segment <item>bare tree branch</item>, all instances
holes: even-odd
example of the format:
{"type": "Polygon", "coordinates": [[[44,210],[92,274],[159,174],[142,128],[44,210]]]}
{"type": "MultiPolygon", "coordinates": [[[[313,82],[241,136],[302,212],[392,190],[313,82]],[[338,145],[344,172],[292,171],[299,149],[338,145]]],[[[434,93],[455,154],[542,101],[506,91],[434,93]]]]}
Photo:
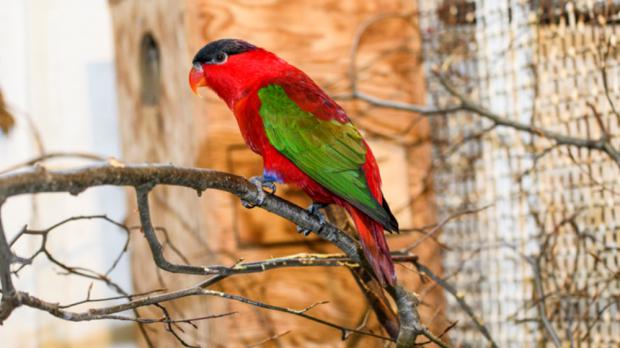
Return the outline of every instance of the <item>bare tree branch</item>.
{"type": "Polygon", "coordinates": [[[72,152],[52,152],[50,153],[45,153],[41,155],[21,163],[16,164],[0,170],[0,175],[8,173],[14,171],[18,169],[23,168],[37,164],[37,163],[46,161],[52,159],[65,158],[69,158],[82,159],[96,161],[106,161],[106,158],[95,154],[72,152]]]}
{"type": "Polygon", "coordinates": [[[463,295],[459,293],[457,289],[446,281],[436,275],[427,267],[415,261],[415,266],[422,272],[448,292],[451,296],[452,295],[464,312],[468,315],[479,331],[488,341],[491,347],[496,348],[498,347],[487,328],[476,315],[471,307],[464,299],[463,295]]]}
{"type": "MultiPolygon", "coordinates": [[[[252,204],[259,205],[259,195],[254,185],[239,176],[205,169],[180,168],[169,165],[131,166],[106,164],[65,171],[49,171],[41,167],[22,172],[0,176],[0,198],[4,200],[17,195],[50,192],[68,192],[75,195],[91,187],[111,185],[116,186],[130,186],[135,188],[142,228],[149,244],[156,264],[169,272],[213,276],[193,288],[131,300],[127,303],[81,312],[69,312],[60,305],[48,303],[24,292],[17,292],[12,288],[10,268],[12,254],[8,243],[4,243],[7,249],[1,254],[9,258],[3,262],[0,274],[3,278],[3,302],[4,316],[0,317],[1,322],[9,316],[11,310],[20,305],[37,308],[63,319],[74,321],[106,319],[131,320],[116,313],[152,305],[159,306],[166,314],[166,309],[161,307],[162,302],[189,296],[215,296],[237,301],[263,308],[296,315],[340,330],[345,338],[352,333],[390,340],[390,338],[346,327],[306,314],[313,306],[298,311],[252,300],[239,296],[206,289],[206,287],[234,274],[257,272],[280,267],[318,265],[366,265],[356,241],[330,223],[322,224],[317,217],[303,209],[273,195],[267,195],[260,206],[303,227],[317,231],[317,235],[339,247],[347,256],[296,256],[251,263],[241,263],[231,267],[221,266],[198,266],[173,264],[163,257],[162,246],[157,239],[151,220],[148,199],[149,192],[155,185],[170,185],[186,187],[201,193],[207,189],[216,189],[229,192],[252,204]]],[[[416,309],[417,303],[414,296],[402,288],[387,289],[397,303],[401,320],[407,320],[407,326],[401,324],[399,340],[401,346],[411,346],[419,335],[427,336],[431,341],[437,340],[419,321],[416,309]]],[[[48,258],[70,272],[86,277],[105,280],[104,276],[88,270],[79,269],[62,264],[47,252],[48,258]]],[[[63,224],[81,217],[76,217],[59,223],[44,231],[22,231],[22,234],[45,234],[63,224]]],[[[161,320],[182,344],[187,345],[174,331],[171,325],[174,321],[169,317],[161,320]]],[[[395,255],[395,260],[415,261],[415,255],[395,255]]],[[[137,323],[151,323],[152,319],[136,318],[137,323]]],[[[5,238],[4,231],[0,230],[0,234],[5,238]]]]}
{"type": "MultiPolygon", "coordinates": [[[[205,296],[218,297],[247,304],[265,309],[282,312],[302,317],[333,328],[339,330],[345,335],[352,333],[373,337],[385,340],[391,340],[391,338],[343,326],[306,314],[310,310],[323,303],[315,303],[305,308],[298,310],[273,305],[253,300],[237,295],[225,293],[220,291],[205,289],[201,283],[196,286],[161,295],[149,296],[128,303],[116,305],[95,309],[90,309],[85,312],[73,312],[62,309],[56,304],[43,301],[24,292],[18,292],[15,296],[19,304],[39,309],[47,312],[55,316],[64,320],[75,321],[85,321],[109,319],[124,320],[132,320],[127,317],[120,317],[115,313],[120,313],[132,309],[158,304],[177,299],[193,296],[205,296]]],[[[149,323],[150,320],[135,319],[134,321],[149,323]]]]}
{"type": "MultiPolygon", "coordinates": [[[[49,192],[67,192],[76,195],[90,187],[111,185],[116,186],[131,186],[143,189],[149,188],[155,185],[167,185],[187,187],[194,190],[199,194],[208,189],[216,189],[229,192],[248,202],[259,205],[258,194],[254,185],[243,178],[235,175],[206,169],[182,168],[166,165],[151,165],[119,166],[106,164],[97,166],[85,167],[81,169],[61,171],[49,171],[43,168],[39,168],[21,173],[6,175],[0,178],[0,197],[8,198],[16,195],[49,192]]],[[[276,196],[268,194],[261,207],[300,226],[317,232],[318,236],[335,244],[355,261],[359,261],[360,257],[356,243],[352,238],[329,223],[324,224],[315,216],[309,213],[302,208],[291,204],[276,196]]],[[[208,272],[200,271],[204,274],[213,274],[208,272]]],[[[195,268],[191,271],[198,272],[195,268]]]]}
{"type": "Polygon", "coordinates": [[[11,251],[4,232],[4,228],[2,218],[1,209],[5,201],[4,197],[0,196],[0,283],[2,286],[2,298],[0,302],[0,326],[4,320],[9,317],[13,310],[19,305],[15,298],[15,289],[11,277],[10,265],[14,260],[12,251],[11,251]]]}
{"type": "Polygon", "coordinates": [[[508,127],[513,129],[549,139],[560,145],[567,145],[597,150],[604,152],[620,167],[620,152],[611,145],[608,140],[603,137],[599,139],[594,139],[582,138],[570,136],[544,128],[539,127],[515,121],[493,112],[473,101],[468,97],[458,91],[442,74],[438,73],[437,76],[442,85],[449,93],[460,101],[462,109],[476,114],[491,121],[496,125],[508,127]]]}
{"type": "Polygon", "coordinates": [[[442,115],[465,110],[462,105],[458,105],[436,108],[409,103],[389,100],[380,98],[357,90],[355,90],[348,94],[336,96],[335,99],[342,100],[349,100],[354,99],[361,100],[376,107],[385,108],[416,113],[427,116],[442,115]]]}

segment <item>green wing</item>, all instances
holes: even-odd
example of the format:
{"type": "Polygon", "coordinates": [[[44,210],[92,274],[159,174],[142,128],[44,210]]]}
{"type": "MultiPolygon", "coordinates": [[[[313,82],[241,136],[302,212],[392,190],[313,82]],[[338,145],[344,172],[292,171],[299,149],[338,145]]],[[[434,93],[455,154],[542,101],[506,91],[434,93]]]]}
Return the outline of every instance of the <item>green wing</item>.
{"type": "Polygon", "coordinates": [[[259,113],[262,118],[267,137],[272,145],[280,152],[314,180],[333,193],[349,202],[375,220],[381,222],[390,221],[390,217],[376,199],[371,195],[362,166],[365,162],[367,149],[361,135],[351,122],[343,123],[333,120],[322,120],[311,113],[303,110],[291,99],[280,85],[271,84],[260,89],[258,95],[261,102],[259,113]]]}

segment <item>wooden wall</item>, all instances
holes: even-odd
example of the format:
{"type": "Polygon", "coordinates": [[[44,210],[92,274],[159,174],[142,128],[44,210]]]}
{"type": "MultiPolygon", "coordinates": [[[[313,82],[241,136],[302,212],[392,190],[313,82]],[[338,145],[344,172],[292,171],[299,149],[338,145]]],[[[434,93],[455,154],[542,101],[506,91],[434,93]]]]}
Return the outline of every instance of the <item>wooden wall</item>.
{"type": "MultiPolygon", "coordinates": [[[[305,71],[333,95],[347,92],[351,45],[359,25],[373,16],[391,12],[406,13],[414,10],[412,1],[383,0],[353,1],[313,0],[296,1],[280,0],[178,1],[111,0],[114,18],[126,159],[130,161],[160,161],[220,169],[247,176],[261,174],[261,160],[244,146],[233,116],[212,92],[203,99],[191,98],[186,81],[192,55],[208,41],[225,37],[241,38],[268,49],[305,71]],[[161,47],[161,101],[154,105],[143,105],[138,64],[141,39],[145,32],[152,32],[161,47]]],[[[194,263],[217,262],[231,264],[240,258],[254,260],[303,252],[331,252],[335,250],[323,242],[297,234],[293,225],[258,209],[244,210],[238,200],[225,193],[208,192],[198,201],[194,193],[161,190],[155,198],[156,224],[166,227],[175,245],[194,263]]],[[[433,223],[432,192],[429,188],[430,147],[426,145],[410,146],[428,135],[428,123],[405,113],[369,108],[362,103],[347,102],[343,105],[357,124],[365,130],[381,167],[385,193],[403,227],[419,226],[433,223]],[[403,132],[413,120],[416,126],[403,132]]],[[[338,331],[286,314],[265,311],[231,302],[201,299],[175,303],[174,309],[185,317],[237,310],[237,316],[201,324],[198,331],[187,329],[188,341],[201,340],[214,347],[247,346],[277,334],[290,332],[267,346],[305,347],[346,346],[381,347],[377,340],[354,338],[342,343],[338,331]]],[[[220,289],[267,302],[299,309],[318,301],[330,302],[312,310],[313,314],[354,328],[363,320],[367,308],[364,299],[346,269],[307,268],[272,271],[262,274],[231,278],[220,285],[220,289]]],[[[358,61],[360,84],[364,90],[383,97],[423,103],[424,87],[418,52],[419,39],[414,18],[386,18],[370,28],[363,37],[358,61]]],[[[133,255],[136,291],[143,291],[162,285],[177,287],[196,280],[189,277],[173,277],[155,272],[144,242],[134,240],[133,255]]],[[[440,271],[437,247],[426,241],[415,250],[427,264],[440,271]]],[[[422,312],[428,318],[435,316],[442,305],[441,292],[425,294],[422,312]]],[[[294,188],[280,187],[278,193],[300,204],[307,205],[309,200],[294,188]]],[[[413,243],[417,236],[405,234],[389,239],[393,249],[413,243]]],[[[419,280],[418,274],[397,266],[400,278],[413,287],[419,280]]],[[[157,339],[172,345],[171,336],[160,329],[157,339]]],[[[440,330],[445,323],[434,321],[440,330]]],[[[372,318],[369,327],[378,328],[372,318]]],[[[172,252],[171,259],[180,261],[172,252]]]]}
{"type": "MultiPolygon", "coordinates": [[[[191,59],[184,27],[187,11],[182,1],[170,0],[110,0],[113,21],[117,68],[117,85],[119,97],[120,124],[123,142],[123,160],[136,163],[147,162],[172,163],[185,166],[194,166],[196,157],[193,112],[192,106],[195,101],[187,86],[187,64],[191,59]],[[157,49],[144,44],[152,38],[157,49]]],[[[203,214],[195,192],[167,187],[157,187],[151,196],[154,224],[166,229],[174,246],[179,248],[194,264],[205,264],[210,261],[194,256],[208,250],[210,230],[203,222],[203,214]]],[[[173,289],[194,284],[197,278],[162,273],[155,268],[145,238],[134,238],[131,243],[131,251],[134,292],[142,292],[160,288],[173,289]]],[[[191,317],[209,310],[205,302],[197,299],[177,302],[166,306],[175,317],[191,317]]],[[[157,347],[172,347],[178,344],[162,327],[148,326],[149,331],[155,339],[157,347]]],[[[129,197],[128,225],[138,225],[134,193],[130,192],[129,197]]],[[[193,330],[191,340],[197,341],[204,340],[208,331],[205,323],[201,323],[200,330],[193,330]]],[[[182,264],[185,260],[173,252],[169,244],[164,253],[168,259],[182,264]]],[[[142,315],[159,318],[162,314],[159,310],[142,310],[142,315]]],[[[167,241],[164,231],[160,229],[159,238],[161,242],[167,241]]]]}

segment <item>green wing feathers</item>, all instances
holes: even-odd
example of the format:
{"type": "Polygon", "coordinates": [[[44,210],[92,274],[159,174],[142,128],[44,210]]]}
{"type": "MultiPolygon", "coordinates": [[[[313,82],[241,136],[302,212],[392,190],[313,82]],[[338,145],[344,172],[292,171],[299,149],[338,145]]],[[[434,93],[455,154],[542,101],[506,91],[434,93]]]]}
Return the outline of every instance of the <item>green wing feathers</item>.
{"type": "Polygon", "coordinates": [[[311,178],[336,195],[344,199],[375,220],[387,226],[392,215],[371,195],[362,166],[365,162],[367,149],[361,135],[351,122],[343,123],[333,120],[322,120],[311,113],[303,110],[290,98],[281,86],[273,84],[260,89],[258,93],[261,104],[259,112],[262,119],[267,137],[273,146],[311,178]]]}

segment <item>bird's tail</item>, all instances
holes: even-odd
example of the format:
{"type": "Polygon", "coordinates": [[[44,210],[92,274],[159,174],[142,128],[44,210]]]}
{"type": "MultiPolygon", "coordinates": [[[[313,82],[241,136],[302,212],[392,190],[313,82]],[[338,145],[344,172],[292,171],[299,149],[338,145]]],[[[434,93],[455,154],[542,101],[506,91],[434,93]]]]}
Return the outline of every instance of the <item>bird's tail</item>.
{"type": "Polygon", "coordinates": [[[368,217],[362,212],[353,206],[347,205],[346,209],[353,219],[357,229],[365,256],[367,260],[370,264],[377,278],[383,286],[386,284],[395,285],[396,281],[396,277],[393,263],[384,233],[384,229],[382,225],[368,217]]]}

